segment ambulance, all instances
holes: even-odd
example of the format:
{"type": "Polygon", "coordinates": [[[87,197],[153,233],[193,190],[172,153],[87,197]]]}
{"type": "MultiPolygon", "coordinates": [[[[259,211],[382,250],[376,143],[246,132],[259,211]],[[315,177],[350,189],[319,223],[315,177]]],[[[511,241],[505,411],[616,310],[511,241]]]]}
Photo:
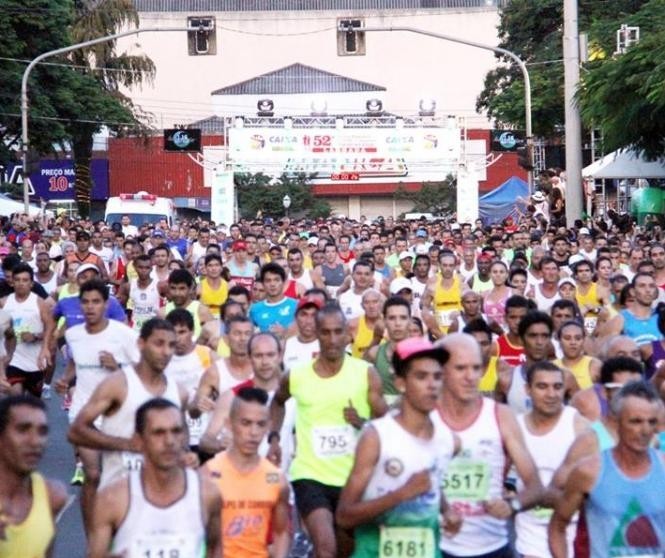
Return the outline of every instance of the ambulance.
{"type": "Polygon", "coordinates": [[[168,198],[155,196],[144,191],[134,193],[124,193],[108,199],[105,212],[105,222],[110,225],[114,223],[120,223],[123,216],[126,215],[130,218],[130,223],[135,226],[139,227],[147,223],[158,223],[161,219],[165,219],[170,227],[176,219],[176,210],[172,199],[168,198]]]}

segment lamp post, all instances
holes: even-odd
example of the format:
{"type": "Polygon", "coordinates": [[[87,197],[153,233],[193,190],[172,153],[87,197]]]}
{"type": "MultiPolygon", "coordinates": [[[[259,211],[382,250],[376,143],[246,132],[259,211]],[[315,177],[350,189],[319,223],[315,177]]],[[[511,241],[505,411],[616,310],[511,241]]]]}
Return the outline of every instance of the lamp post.
{"type": "Polygon", "coordinates": [[[290,197],[287,192],[287,194],[285,194],[282,200],[283,206],[285,210],[286,217],[288,217],[289,213],[289,209],[292,201],[290,197]]]}
{"type": "Polygon", "coordinates": [[[189,27],[167,28],[156,27],[147,29],[136,29],[105,36],[42,53],[31,61],[26,68],[23,74],[21,88],[21,111],[22,133],[22,149],[23,183],[24,212],[28,213],[29,207],[29,190],[27,182],[28,153],[29,147],[28,115],[29,111],[28,88],[28,80],[31,72],[36,65],[47,58],[67,53],[101,43],[115,40],[127,36],[147,32],[158,32],[191,31],[189,27]]]}
{"type": "Polygon", "coordinates": [[[437,33],[421,29],[403,26],[367,27],[363,27],[359,29],[348,28],[345,26],[340,26],[340,30],[345,31],[352,30],[350,31],[359,30],[363,32],[384,32],[397,31],[414,33],[432,37],[442,40],[456,43],[505,55],[510,58],[517,64],[521,71],[524,82],[525,127],[527,146],[527,151],[531,156],[533,143],[532,132],[532,117],[531,94],[530,77],[526,66],[523,60],[515,53],[503,48],[467,40],[447,35],[437,33]]]}

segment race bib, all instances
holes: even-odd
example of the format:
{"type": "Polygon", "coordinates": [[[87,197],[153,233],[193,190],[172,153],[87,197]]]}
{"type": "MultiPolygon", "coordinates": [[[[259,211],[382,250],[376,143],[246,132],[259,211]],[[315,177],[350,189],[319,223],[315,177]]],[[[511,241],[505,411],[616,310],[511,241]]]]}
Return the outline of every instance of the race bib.
{"type": "Polygon", "coordinates": [[[192,440],[199,440],[203,433],[203,422],[202,417],[193,418],[188,415],[186,419],[187,424],[189,432],[190,444],[192,440]]]}
{"type": "Polygon", "coordinates": [[[431,529],[415,527],[390,527],[382,526],[380,530],[379,558],[430,558],[436,556],[434,534],[431,529]]]}
{"type": "Polygon", "coordinates": [[[445,327],[449,327],[452,323],[452,314],[457,310],[439,310],[437,313],[438,322],[439,326],[445,327]]]}
{"type": "Polygon", "coordinates": [[[538,506],[530,510],[533,516],[537,519],[543,521],[549,521],[555,511],[551,508],[542,507],[538,506]]]}
{"type": "Polygon", "coordinates": [[[121,454],[123,466],[124,471],[137,471],[141,469],[143,464],[143,455],[138,453],[130,452],[122,452],[121,454]]]}
{"type": "Polygon", "coordinates": [[[587,333],[589,335],[593,334],[595,330],[597,323],[598,319],[597,315],[592,315],[594,316],[586,316],[584,319],[584,326],[587,333]]]}
{"type": "Polygon", "coordinates": [[[443,481],[443,489],[447,498],[451,500],[482,501],[488,499],[491,473],[489,465],[485,462],[466,460],[453,460],[450,464],[443,481]]]}
{"type": "Polygon", "coordinates": [[[188,558],[197,556],[196,550],[192,545],[192,541],[184,535],[177,535],[170,533],[153,533],[151,534],[142,534],[133,539],[130,554],[128,558],[188,558]]]}
{"type": "Polygon", "coordinates": [[[312,443],[315,455],[319,458],[324,459],[354,454],[355,446],[355,435],[352,426],[345,426],[316,427],[312,429],[312,443]]]}

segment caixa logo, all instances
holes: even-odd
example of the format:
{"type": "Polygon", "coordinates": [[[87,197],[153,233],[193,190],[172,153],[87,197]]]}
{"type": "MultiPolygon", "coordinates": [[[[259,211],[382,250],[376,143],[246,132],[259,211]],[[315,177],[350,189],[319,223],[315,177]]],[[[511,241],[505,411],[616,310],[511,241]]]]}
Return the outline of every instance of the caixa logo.
{"type": "Polygon", "coordinates": [[[500,134],[498,140],[501,146],[506,149],[511,149],[515,147],[517,143],[517,140],[512,132],[507,131],[500,134]]]}

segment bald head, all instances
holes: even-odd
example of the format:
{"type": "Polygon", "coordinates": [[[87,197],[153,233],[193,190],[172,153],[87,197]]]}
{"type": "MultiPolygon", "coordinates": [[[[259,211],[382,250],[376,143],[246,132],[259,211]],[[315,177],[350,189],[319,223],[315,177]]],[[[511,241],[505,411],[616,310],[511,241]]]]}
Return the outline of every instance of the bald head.
{"type": "Polygon", "coordinates": [[[481,358],[480,346],[472,335],[464,333],[452,333],[447,335],[436,343],[437,345],[441,346],[447,350],[451,356],[463,354],[471,354],[476,355],[481,358]]]}
{"type": "Polygon", "coordinates": [[[444,366],[443,389],[442,396],[447,404],[472,405],[476,402],[479,396],[478,383],[483,373],[481,349],[474,337],[465,333],[454,333],[448,335],[437,343],[449,352],[449,358],[444,366]]]}

